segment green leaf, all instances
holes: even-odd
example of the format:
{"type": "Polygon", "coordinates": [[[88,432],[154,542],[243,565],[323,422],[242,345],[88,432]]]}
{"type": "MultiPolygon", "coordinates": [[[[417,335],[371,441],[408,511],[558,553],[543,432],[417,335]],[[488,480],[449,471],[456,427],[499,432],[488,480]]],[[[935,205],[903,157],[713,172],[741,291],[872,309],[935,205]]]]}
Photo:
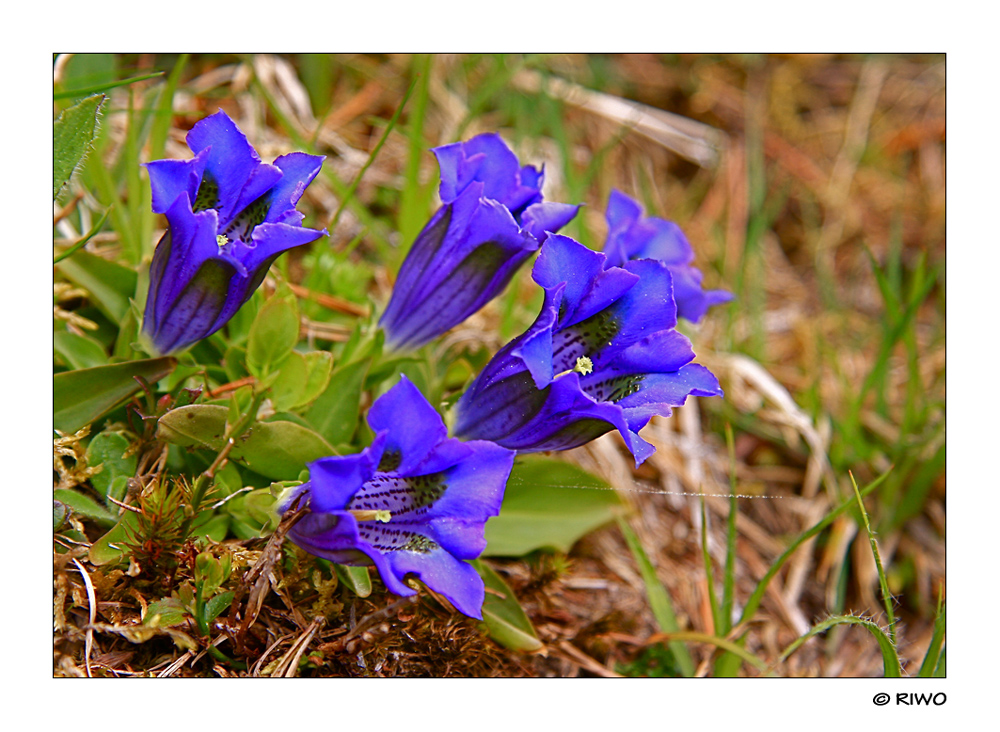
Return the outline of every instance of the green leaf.
{"type": "MultiPolygon", "coordinates": [[[[619,517],[619,526],[638,566],[645,585],[650,608],[662,632],[669,633],[680,631],[671,600],[667,590],[657,577],[655,570],[638,537],[624,519],[619,517]]],[[[676,662],[684,676],[691,677],[695,672],[694,663],[683,642],[679,641],[670,641],[669,646],[676,662]]]]}
{"type": "Polygon", "coordinates": [[[541,457],[518,458],[508,481],[500,516],[490,519],[486,526],[487,547],[484,556],[520,556],[537,549],[549,548],[567,552],[578,539],[595,528],[614,519],[622,508],[619,497],[604,481],[576,466],[559,460],[541,457]]]}
{"type": "Polygon", "coordinates": [[[276,295],[267,300],[260,309],[250,329],[247,347],[247,366],[257,378],[266,375],[289,355],[298,341],[300,325],[297,304],[294,297],[284,297],[276,295]]]}
{"type": "Polygon", "coordinates": [[[485,597],[482,612],[485,629],[489,636],[506,647],[517,651],[532,652],[542,648],[542,643],[538,638],[531,623],[513,592],[500,576],[487,565],[478,559],[471,563],[483,579],[487,591],[485,597]]]}
{"type": "Polygon", "coordinates": [[[229,528],[231,518],[229,514],[225,513],[221,513],[217,515],[213,515],[207,511],[199,515],[192,523],[190,530],[191,537],[205,536],[217,543],[222,541],[226,538],[229,528]]]}
{"type": "Polygon", "coordinates": [[[246,352],[245,348],[234,346],[230,346],[225,352],[223,359],[223,364],[226,376],[230,382],[234,382],[249,375],[245,368],[246,352]]]}
{"type": "Polygon", "coordinates": [[[245,497],[243,504],[250,518],[261,523],[267,531],[272,532],[277,528],[280,518],[276,510],[276,499],[271,493],[270,488],[261,488],[248,493],[245,497]]]}
{"type": "Polygon", "coordinates": [[[148,356],[145,352],[132,347],[139,339],[139,331],[141,315],[137,313],[134,301],[130,301],[130,307],[120,322],[118,333],[112,351],[112,359],[116,361],[129,361],[148,356]]]}
{"type": "Polygon", "coordinates": [[[933,635],[917,675],[921,677],[932,677],[943,652],[946,624],[946,614],[943,596],[939,595],[937,610],[935,615],[933,635]]]}
{"type": "Polygon", "coordinates": [[[211,598],[206,605],[204,612],[205,617],[204,619],[206,623],[210,623],[231,605],[235,593],[232,591],[226,591],[211,598]]]}
{"type": "Polygon", "coordinates": [[[895,645],[886,632],[874,622],[865,618],[847,615],[829,617],[818,623],[788,646],[781,654],[780,659],[784,661],[810,638],[831,628],[838,625],[859,625],[865,628],[875,639],[879,646],[883,660],[885,678],[901,678],[901,668],[895,645]]]}
{"type": "Polygon", "coordinates": [[[127,550],[125,542],[130,541],[138,527],[139,515],[132,511],[127,510],[118,518],[118,523],[92,545],[89,551],[88,558],[91,563],[98,566],[120,561],[124,558],[127,550]]]}
{"type": "Polygon", "coordinates": [[[287,355],[278,368],[277,377],[271,385],[271,392],[270,396],[274,409],[278,411],[284,411],[290,409],[300,401],[304,392],[308,376],[308,367],[304,354],[293,352],[287,355]]]}
{"type": "Polygon", "coordinates": [[[86,336],[63,330],[54,332],[53,343],[55,352],[65,360],[72,369],[84,369],[107,364],[107,357],[104,347],[97,341],[86,336]]]}
{"type": "Polygon", "coordinates": [[[214,594],[225,579],[223,565],[209,550],[198,554],[195,563],[195,584],[200,589],[202,596],[214,594]]]}
{"type": "Polygon", "coordinates": [[[305,354],[307,369],[307,380],[300,401],[292,407],[298,408],[305,406],[316,400],[329,385],[333,369],[333,355],[326,351],[314,351],[305,354]]]}
{"type": "Polygon", "coordinates": [[[55,499],[54,501],[53,514],[53,532],[56,533],[64,526],[70,514],[70,510],[68,506],[55,499]]]}
{"type": "Polygon", "coordinates": [[[371,362],[366,359],[340,366],[330,375],[328,385],[305,414],[306,418],[328,442],[335,445],[348,443],[357,428],[360,402],[366,375],[371,362]]]}
{"type": "Polygon", "coordinates": [[[121,322],[130,308],[129,299],[135,294],[137,282],[137,273],[131,269],[102,258],[85,251],[79,251],[73,257],[59,262],[56,267],[67,279],[85,289],[96,307],[116,324],[121,322]]]}
{"type": "Polygon", "coordinates": [[[133,454],[127,458],[122,457],[130,445],[128,438],[121,432],[104,431],[95,436],[87,447],[87,462],[90,467],[103,466],[101,472],[92,475],[90,479],[94,487],[103,495],[108,495],[113,481],[120,477],[128,478],[134,475],[137,467],[137,456],[133,454]]]}
{"type": "Polygon", "coordinates": [[[103,105],[106,98],[102,93],[87,98],[65,110],[53,124],[53,149],[54,199],[75,172],[86,155],[92,148],[103,105]]]}
{"type": "MultiPolygon", "coordinates": [[[[229,457],[262,475],[277,480],[295,479],[307,463],[336,453],[333,447],[315,432],[292,421],[258,422],[238,439],[229,457]]],[[[171,411],[159,419],[158,432],[159,438],[183,447],[202,447],[218,452],[223,446],[228,408],[216,405],[189,405],[171,411]]]]}
{"type": "Polygon", "coordinates": [[[135,377],[140,376],[150,383],[154,383],[169,374],[175,368],[176,360],[170,356],[59,373],[53,377],[54,427],[65,433],[73,432],[103,416],[124,402],[141,388],[135,377]]]}
{"type": "Polygon", "coordinates": [[[170,597],[151,603],[148,607],[143,621],[143,625],[154,627],[171,627],[182,623],[186,620],[188,613],[180,599],[170,597]]]}
{"type": "Polygon", "coordinates": [[[334,568],[339,579],[355,593],[359,597],[364,598],[370,596],[372,589],[372,585],[369,573],[368,568],[364,566],[354,566],[342,565],[336,564],[334,568]]]}
{"type": "Polygon", "coordinates": [[[70,489],[55,489],[54,498],[67,506],[75,513],[93,519],[101,524],[109,526],[114,525],[118,518],[117,514],[113,514],[93,499],[87,496],[70,489]]]}

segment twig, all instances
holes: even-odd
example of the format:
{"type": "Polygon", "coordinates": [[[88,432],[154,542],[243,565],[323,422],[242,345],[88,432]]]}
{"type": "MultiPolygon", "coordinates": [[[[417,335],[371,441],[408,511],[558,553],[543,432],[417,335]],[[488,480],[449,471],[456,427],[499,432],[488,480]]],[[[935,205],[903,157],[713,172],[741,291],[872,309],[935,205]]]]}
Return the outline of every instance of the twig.
{"type": "Polygon", "coordinates": [[[325,308],[346,314],[366,318],[369,314],[369,308],[352,302],[343,298],[323,293],[318,293],[296,284],[286,281],[287,286],[297,297],[313,301],[325,308]]]}
{"type": "Polygon", "coordinates": [[[222,385],[207,393],[210,398],[217,398],[222,395],[228,393],[244,386],[253,385],[257,382],[253,376],[248,376],[222,385]]]}

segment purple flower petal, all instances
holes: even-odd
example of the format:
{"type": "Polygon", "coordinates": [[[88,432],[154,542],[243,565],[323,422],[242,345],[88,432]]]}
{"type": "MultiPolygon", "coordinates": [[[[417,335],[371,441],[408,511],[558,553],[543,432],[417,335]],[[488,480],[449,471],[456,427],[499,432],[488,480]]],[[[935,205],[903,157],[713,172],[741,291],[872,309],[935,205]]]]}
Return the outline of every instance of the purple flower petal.
{"type": "Polygon", "coordinates": [[[689,363],[695,358],[689,340],[677,331],[671,274],[666,264],[653,260],[629,261],[624,268],[604,268],[604,257],[565,237],[556,235],[547,239],[532,275],[547,291],[542,311],[530,329],[500,350],[460,398],[456,406],[455,435],[465,439],[490,440],[506,448],[522,452],[561,450],[579,446],[609,431],[618,430],[639,465],[654,449],[637,435],[653,414],[668,415],[690,395],[722,395],[714,376],[704,367],[689,363]]]}
{"type": "Polygon", "coordinates": [[[667,266],[673,278],[677,315],[696,323],[711,306],[732,300],[733,296],[723,290],[705,291],[701,288],[702,273],[692,264],[695,258],[693,250],[682,230],[675,223],[656,217],[643,218],[643,211],[637,201],[614,189],[610,195],[606,213],[608,233],[604,248],[608,266],[621,267],[631,260],[644,259],[658,260],[667,266]]]}
{"type": "Polygon", "coordinates": [[[479,619],[484,595],[483,582],[472,567],[461,560],[477,558],[485,547],[484,524],[498,513],[515,454],[490,442],[476,441],[465,443],[448,438],[441,418],[406,376],[373,404],[368,421],[377,434],[374,444],[357,455],[327,457],[309,464],[310,480],[286,496],[280,510],[287,510],[298,500],[307,499],[310,512],[289,531],[289,539],[311,553],[342,564],[374,564],[389,591],[410,596],[414,592],[404,581],[407,574],[414,574],[432,589],[448,598],[460,612],[479,619]]]}
{"type": "Polygon", "coordinates": [[[531,166],[520,167],[517,158],[497,134],[484,134],[465,142],[435,148],[441,175],[440,196],[444,204],[417,237],[403,262],[388,306],[380,321],[390,350],[416,350],[467,318],[504,290],[513,275],[549,235],[570,221],[577,211],[577,206],[541,202],[542,172],[531,166]]]}
{"type": "Polygon", "coordinates": [[[196,157],[187,161],[165,160],[148,162],[154,212],[167,214],[168,230],[154,252],[141,340],[150,352],[162,354],[178,352],[223,327],[260,284],[274,259],[283,251],[315,240],[327,232],[301,227],[302,215],[293,208],[305,187],[315,177],[323,158],[296,153],[280,157],[273,165],[262,163],[250,144],[229,117],[221,111],[196,123],[186,138],[196,157]]]}

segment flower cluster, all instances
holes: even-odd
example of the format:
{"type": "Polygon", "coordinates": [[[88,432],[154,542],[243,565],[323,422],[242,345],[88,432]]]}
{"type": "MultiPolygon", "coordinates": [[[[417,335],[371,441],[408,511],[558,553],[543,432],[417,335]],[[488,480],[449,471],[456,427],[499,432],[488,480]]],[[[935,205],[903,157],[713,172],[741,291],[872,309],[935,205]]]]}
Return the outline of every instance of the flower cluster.
{"type": "MultiPolygon", "coordinates": [[[[487,134],[434,149],[439,165],[441,206],[416,238],[402,266],[380,323],[389,353],[418,349],[467,318],[503,291],[519,267],[538,252],[531,276],[545,293],[541,312],[528,330],[499,350],[456,402],[453,438],[436,410],[406,376],[371,405],[367,419],[375,438],[360,453],[325,457],[309,464],[309,480],[281,497],[280,510],[308,509],[287,536],[306,551],[340,564],[374,564],[389,591],[412,596],[406,577],[413,574],[468,616],[481,618],[484,582],[469,563],[485,549],[485,522],[498,514],[516,453],[571,449],[616,429],[640,465],[655,449],[638,435],[654,415],[667,415],[690,396],[722,396],[715,375],[695,361],[691,344],[676,328],[678,315],[697,322],[711,306],[732,299],[725,291],[703,291],[690,245],[676,224],[643,216],[642,207],[622,193],[613,192],[607,209],[608,238],[600,254],[557,232],[577,214],[578,206],[542,200],[543,171],[521,163],[497,134],[487,134]]],[[[295,204],[321,167],[323,158],[295,152],[264,164],[232,121],[221,111],[194,125],[187,138],[194,159],[148,163],[154,212],[166,214],[168,227],[153,256],[142,337],[151,353],[174,353],[219,330],[251,295],[281,251],[315,240],[326,232],[303,227],[295,204]]]]}
{"type": "Polygon", "coordinates": [[[168,159],[148,163],[153,212],[166,214],[168,226],[153,255],[141,340],[149,352],[162,355],[176,353],[219,330],[261,284],[272,262],[283,251],[315,240],[327,232],[302,227],[303,215],[294,208],[308,185],[318,174],[324,157],[292,152],[266,165],[226,113],[220,111],[196,123],[185,138],[195,158],[185,161],[168,159]]]}

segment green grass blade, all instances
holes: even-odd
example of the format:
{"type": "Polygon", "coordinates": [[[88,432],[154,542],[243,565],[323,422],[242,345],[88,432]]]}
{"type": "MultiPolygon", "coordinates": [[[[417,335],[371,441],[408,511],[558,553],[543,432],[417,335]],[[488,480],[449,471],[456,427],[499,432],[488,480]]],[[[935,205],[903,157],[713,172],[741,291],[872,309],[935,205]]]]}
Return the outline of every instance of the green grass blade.
{"type": "Polygon", "coordinates": [[[104,142],[99,135],[94,152],[88,159],[84,171],[86,181],[100,203],[110,210],[110,218],[112,227],[118,235],[122,250],[127,254],[129,262],[136,263],[140,260],[137,254],[138,249],[136,243],[137,237],[128,214],[128,207],[121,204],[118,187],[113,179],[111,169],[102,161],[104,142]]]}
{"type": "Polygon", "coordinates": [[[869,518],[852,472],[848,471],[854,492],[863,520],[875,561],[885,608],[890,638],[895,645],[896,640],[895,631],[895,620],[892,605],[892,596],[889,590],[877,543],[871,528],[869,518]]]}
{"type": "Polygon", "coordinates": [[[786,659],[810,638],[831,628],[838,625],[860,625],[869,631],[879,644],[884,666],[884,674],[886,678],[897,678],[902,676],[901,667],[894,643],[882,628],[872,621],[864,618],[848,615],[832,616],[814,626],[810,630],[787,647],[780,657],[782,661],[786,659]]]}
{"type": "Polygon", "coordinates": [[[165,72],[159,71],[153,73],[132,77],[114,82],[106,83],[84,88],[74,89],[53,93],[53,99],[57,100],[78,97],[103,92],[115,88],[132,84],[141,81],[161,76],[165,72]]]}
{"type": "Polygon", "coordinates": [[[149,140],[149,146],[150,160],[156,160],[164,157],[166,141],[172,121],[173,100],[179,83],[180,77],[189,58],[189,54],[181,54],[161,91],[156,104],[155,113],[149,140]]]}
{"type": "Polygon", "coordinates": [[[946,610],[942,591],[939,595],[937,609],[935,617],[933,635],[922,663],[918,672],[918,677],[934,677],[939,660],[943,659],[943,648],[946,625],[946,610]]]}
{"type": "Polygon", "coordinates": [[[940,653],[940,656],[933,673],[933,678],[944,678],[946,675],[946,648],[943,647],[940,653]]]}
{"type": "MultiPolygon", "coordinates": [[[[322,173],[330,184],[339,200],[347,203],[362,225],[367,229],[377,245],[381,254],[391,250],[392,246],[387,236],[383,222],[375,218],[367,207],[353,197],[353,193],[336,175],[329,166],[323,166],[322,173]]],[[[253,85],[256,91],[260,93],[280,125],[299,148],[311,154],[319,154],[314,146],[300,134],[296,126],[282,111],[266,88],[258,79],[254,78],[253,85]]],[[[328,231],[333,232],[332,224],[326,227],[328,231]]]]}
{"type": "Polygon", "coordinates": [[[146,179],[141,176],[140,153],[142,142],[142,125],[140,116],[135,108],[133,92],[130,88],[128,102],[128,119],[125,144],[123,154],[124,171],[127,195],[128,217],[135,229],[135,237],[133,241],[132,263],[137,264],[141,261],[145,247],[152,247],[152,232],[153,214],[151,208],[151,189],[146,179]]]}
{"type": "MultiPolygon", "coordinates": [[[[727,541],[726,562],[723,580],[723,597],[719,621],[722,625],[715,631],[723,635],[728,634],[731,629],[735,591],[735,571],[737,531],[736,520],[738,507],[737,498],[735,443],[731,425],[727,422],[725,429],[730,467],[730,505],[727,520],[727,541]]],[[[739,667],[739,657],[726,652],[716,663],[716,677],[731,677],[736,675],[739,667]]]]}
{"type": "MultiPolygon", "coordinates": [[[[657,577],[654,569],[638,537],[623,518],[618,518],[618,525],[636,561],[645,585],[651,610],[658,625],[664,633],[678,633],[679,629],[671,600],[666,589],[657,577]]],[[[682,640],[669,640],[668,645],[684,676],[689,677],[693,676],[695,669],[693,661],[682,640]]]]}
{"type": "Polygon", "coordinates": [[[56,264],[66,259],[71,256],[85,245],[94,236],[99,232],[108,218],[110,213],[109,208],[84,236],[66,250],[55,257],[53,263],[56,264]]]}
{"type": "MultiPolygon", "coordinates": [[[[852,506],[856,499],[849,497],[836,508],[813,526],[798,536],[772,565],[760,581],[749,599],[739,622],[744,622],[752,618],[759,606],[769,583],[795,551],[805,542],[822,531],[852,506]]],[[[889,476],[892,466],[887,471],[873,481],[859,493],[863,497],[870,493],[889,476]]]]}
{"type": "Polygon", "coordinates": [[[725,631],[721,630],[724,624],[721,614],[721,610],[715,590],[714,573],[708,548],[707,525],[707,519],[704,497],[700,499],[701,544],[703,563],[705,571],[708,596],[713,620],[714,632],[724,635],[725,631]]]}
{"type": "Polygon", "coordinates": [[[345,195],[341,200],[327,228],[330,232],[335,229],[341,214],[348,200],[353,198],[355,192],[362,178],[374,161],[399,119],[401,114],[416,86],[417,80],[413,80],[393,115],[388,122],[382,135],[368,157],[365,163],[358,172],[349,186],[345,195]]]}
{"type": "Polygon", "coordinates": [[[667,640],[672,647],[674,643],[681,644],[686,641],[711,644],[726,652],[750,664],[768,676],[775,676],[767,663],[738,644],[723,638],[696,631],[680,631],[659,633],[651,637],[651,640],[667,640]]]}
{"type": "Polygon", "coordinates": [[[414,62],[416,93],[412,112],[409,116],[408,133],[408,152],[399,209],[398,226],[401,242],[407,245],[414,240],[427,218],[428,206],[433,186],[421,186],[419,180],[419,170],[421,161],[427,152],[427,146],[424,136],[424,124],[429,96],[429,81],[431,69],[431,55],[421,53],[414,62]]]}
{"type": "Polygon", "coordinates": [[[737,506],[736,464],[734,438],[731,426],[727,423],[725,428],[730,466],[730,487],[731,491],[729,513],[727,519],[727,544],[726,563],[723,590],[722,614],[726,634],[730,630],[734,595],[737,528],[736,524],[737,506]]]}

